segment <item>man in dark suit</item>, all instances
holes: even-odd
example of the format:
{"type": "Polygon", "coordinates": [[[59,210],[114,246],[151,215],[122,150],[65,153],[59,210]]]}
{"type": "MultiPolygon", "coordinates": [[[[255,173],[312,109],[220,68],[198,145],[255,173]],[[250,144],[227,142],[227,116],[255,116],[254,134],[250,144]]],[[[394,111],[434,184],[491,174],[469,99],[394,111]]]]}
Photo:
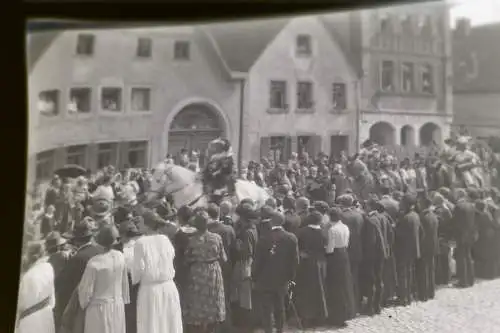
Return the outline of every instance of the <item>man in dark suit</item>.
{"type": "Polygon", "coordinates": [[[395,221],[399,220],[398,219],[398,215],[400,211],[399,202],[393,198],[390,194],[390,189],[387,187],[383,187],[381,190],[382,196],[379,202],[384,208],[385,212],[395,221]]]}
{"type": "MultiPolygon", "coordinates": [[[[396,265],[393,251],[394,245],[395,223],[392,217],[386,210],[385,206],[379,201],[375,205],[378,213],[378,217],[381,224],[381,228],[385,241],[387,255],[384,261],[383,274],[383,294],[382,298],[384,306],[389,304],[393,299],[395,295],[397,282],[396,279],[396,265]]],[[[399,209],[399,202],[398,207],[399,209]]]]}
{"type": "Polygon", "coordinates": [[[421,224],[419,215],[415,211],[416,197],[412,194],[406,194],[402,199],[400,206],[401,208],[401,217],[395,228],[395,239],[394,250],[396,258],[396,262],[398,279],[398,300],[401,305],[409,305],[412,300],[412,292],[414,288],[414,284],[415,264],[417,259],[421,257],[420,246],[420,240],[424,235],[424,231],[421,224]]]}
{"type": "Polygon", "coordinates": [[[421,258],[417,260],[416,270],[417,280],[417,287],[419,300],[424,301],[435,298],[435,259],[439,252],[439,242],[438,233],[439,221],[438,217],[431,207],[432,204],[430,199],[426,196],[419,199],[419,209],[421,222],[424,232],[424,236],[421,240],[421,258]]]}
{"type": "Polygon", "coordinates": [[[272,214],[270,221],[272,226],[271,232],[258,240],[255,258],[252,269],[252,278],[255,284],[255,289],[261,294],[263,319],[264,328],[266,333],[270,333],[273,331],[272,324],[273,313],[276,327],[278,333],[282,333],[285,321],[285,299],[290,284],[294,279],[299,260],[298,244],[296,236],[284,230],[283,226],[285,219],[281,213],[276,212],[272,214]]]}
{"type": "Polygon", "coordinates": [[[56,287],[56,299],[57,309],[62,312],[55,315],[60,319],[62,315],[81,279],[85,270],[88,261],[96,255],[104,253],[104,248],[94,242],[93,239],[94,233],[96,229],[95,223],[92,218],[86,216],[79,224],[75,225],[73,233],[65,235],[71,239],[71,241],[76,248],[76,253],[70,258],[60,274],[59,282],[61,281],[60,285],[56,287]]]}
{"type": "Polygon", "coordinates": [[[385,237],[383,222],[377,209],[378,207],[377,203],[374,199],[370,199],[367,203],[367,214],[364,221],[362,232],[363,260],[363,265],[365,269],[366,278],[365,285],[366,292],[368,299],[366,311],[369,316],[381,313],[383,289],[383,270],[384,264],[388,256],[387,245],[387,241],[385,237]]]}
{"type": "Polygon", "coordinates": [[[463,189],[458,189],[456,192],[456,204],[453,212],[452,225],[453,233],[456,244],[456,263],[458,283],[457,287],[471,287],[474,283],[475,273],[472,258],[472,247],[478,237],[477,231],[475,223],[476,211],[474,203],[470,202],[467,197],[467,192],[463,189]]]}
{"type": "Polygon", "coordinates": [[[352,278],[353,276],[353,284],[354,294],[357,310],[359,312],[361,308],[361,304],[362,296],[360,290],[360,275],[359,270],[362,259],[362,251],[363,251],[361,239],[364,220],[363,215],[358,211],[353,209],[354,200],[353,195],[345,194],[338,197],[337,201],[341,206],[342,213],[341,218],[342,222],[349,228],[350,233],[348,249],[352,278]]]}

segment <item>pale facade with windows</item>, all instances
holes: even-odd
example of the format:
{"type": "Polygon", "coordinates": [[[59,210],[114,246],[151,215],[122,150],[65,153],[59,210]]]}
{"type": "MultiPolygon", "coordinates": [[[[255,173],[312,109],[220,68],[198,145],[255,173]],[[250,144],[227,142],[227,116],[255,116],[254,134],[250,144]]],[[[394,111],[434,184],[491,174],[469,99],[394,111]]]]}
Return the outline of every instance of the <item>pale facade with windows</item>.
{"type": "Polygon", "coordinates": [[[342,50],[325,26],[321,17],[301,17],[288,20],[279,31],[273,36],[249,69],[245,93],[246,100],[243,135],[246,139],[243,149],[244,160],[254,159],[259,160],[261,156],[267,156],[278,161],[284,161],[290,157],[291,152],[306,152],[315,157],[320,152],[337,155],[343,150],[352,152],[354,148],[353,122],[355,118],[355,99],[354,86],[355,76],[342,50]]]}
{"type": "Polygon", "coordinates": [[[360,31],[356,45],[365,51],[355,64],[364,75],[362,80],[360,142],[370,138],[382,144],[407,146],[428,145],[434,142],[440,144],[449,136],[453,112],[451,79],[452,75],[451,52],[451,39],[448,14],[448,9],[444,3],[427,3],[429,4],[398,6],[350,14],[350,19],[358,23],[360,31]]]}
{"type": "Polygon", "coordinates": [[[30,120],[29,155],[29,179],[46,179],[56,169],[66,164],[78,164],[92,170],[111,164],[119,168],[136,167],[150,167],[164,158],[168,152],[175,154],[182,148],[203,150],[209,140],[221,135],[234,142],[238,141],[238,115],[240,89],[222,67],[216,51],[206,35],[198,29],[190,27],[177,28],[70,31],[61,32],[42,50],[38,50],[38,57],[29,70],[29,98],[30,120]]]}

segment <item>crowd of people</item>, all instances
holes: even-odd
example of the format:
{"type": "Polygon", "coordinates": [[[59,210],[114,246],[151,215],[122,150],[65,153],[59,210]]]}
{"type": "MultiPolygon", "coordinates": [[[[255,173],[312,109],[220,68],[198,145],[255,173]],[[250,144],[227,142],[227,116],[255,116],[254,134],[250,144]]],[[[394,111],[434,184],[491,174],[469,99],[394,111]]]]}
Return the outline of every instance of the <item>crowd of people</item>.
{"type": "MultiPolygon", "coordinates": [[[[377,315],[387,306],[405,306],[416,301],[426,301],[435,298],[436,286],[452,284],[455,273],[453,262],[456,262],[456,286],[462,288],[472,287],[476,278],[491,279],[500,277],[500,193],[496,187],[452,186],[437,187],[425,169],[434,160],[417,156],[400,161],[372,149],[364,161],[378,184],[366,193],[356,187],[356,160],[343,154],[334,159],[320,153],[315,160],[305,154],[293,154],[285,164],[265,158],[242,167],[239,177],[267,188],[272,195],[263,207],[259,207],[250,199],[243,199],[235,208],[229,198],[198,208],[185,206],[175,209],[170,197],[164,197],[152,206],[141,204],[141,196],[149,191],[153,170],[127,170],[120,172],[109,166],[95,175],[80,176],[75,179],[54,177],[45,193],[33,193],[33,215],[26,223],[26,238],[18,305],[17,332],[64,333],[123,333],[252,332],[257,329],[282,332],[287,324],[302,328],[322,326],[343,327],[358,315],[377,315]],[[398,181],[388,181],[389,170],[396,171],[398,181]]],[[[184,154],[176,162],[194,170],[200,170],[196,160],[184,154]]]]}

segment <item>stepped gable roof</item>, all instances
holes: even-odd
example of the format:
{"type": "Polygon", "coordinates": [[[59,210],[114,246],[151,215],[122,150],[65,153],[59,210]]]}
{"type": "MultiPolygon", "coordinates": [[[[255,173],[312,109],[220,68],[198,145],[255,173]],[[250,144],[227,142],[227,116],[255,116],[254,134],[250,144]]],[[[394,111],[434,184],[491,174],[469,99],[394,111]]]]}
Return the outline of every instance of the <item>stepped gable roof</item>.
{"type": "Polygon", "coordinates": [[[453,38],[453,57],[454,89],[454,93],[480,92],[489,93],[500,92],[500,23],[496,23],[472,27],[468,36],[462,36],[456,33],[453,38]]]}
{"type": "Polygon", "coordinates": [[[231,71],[242,72],[248,72],[266,48],[291,19],[285,18],[279,18],[277,19],[253,20],[238,22],[231,22],[219,24],[212,24],[203,26],[203,30],[212,37],[216,47],[231,71]]]}

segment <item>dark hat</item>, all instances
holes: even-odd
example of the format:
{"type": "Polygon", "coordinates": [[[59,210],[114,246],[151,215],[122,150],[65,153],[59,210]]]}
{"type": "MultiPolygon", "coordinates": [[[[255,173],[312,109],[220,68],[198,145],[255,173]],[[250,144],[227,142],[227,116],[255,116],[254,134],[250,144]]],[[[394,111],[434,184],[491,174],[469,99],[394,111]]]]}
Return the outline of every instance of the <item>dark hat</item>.
{"type": "Polygon", "coordinates": [[[85,237],[93,236],[97,228],[95,220],[90,217],[87,216],[80,222],[75,225],[73,231],[64,235],[68,238],[75,239],[87,238],[85,237]]]}
{"type": "Polygon", "coordinates": [[[290,210],[291,209],[295,209],[295,199],[292,197],[291,197],[288,196],[283,199],[283,208],[286,209],[290,210]]]}
{"type": "Polygon", "coordinates": [[[320,225],[323,220],[323,216],[320,212],[316,211],[312,211],[308,216],[307,219],[310,225],[311,224],[318,225],[319,223],[320,225]]]}
{"type": "Polygon", "coordinates": [[[235,211],[237,215],[238,215],[242,218],[250,220],[253,220],[258,218],[258,214],[256,212],[253,208],[253,206],[247,203],[243,203],[245,204],[240,204],[236,209],[235,211]]]}
{"type": "Polygon", "coordinates": [[[105,247],[110,247],[114,244],[115,244],[117,240],[119,237],[119,233],[117,229],[114,225],[106,225],[102,227],[101,227],[97,235],[96,239],[97,243],[105,247]]]}
{"type": "Polygon", "coordinates": [[[337,207],[332,207],[329,211],[329,216],[331,221],[335,222],[341,220],[341,216],[342,216],[341,210],[337,207]]]}
{"type": "Polygon", "coordinates": [[[45,239],[45,248],[47,249],[51,249],[57,247],[66,243],[68,241],[62,237],[58,231],[54,231],[49,233],[45,239]]]}
{"type": "Polygon", "coordinates": [[[319,212],[323,214],[325,214],[327,213],[329,209],[329,205],[324,201],[316,201],[314,204],[314,208],[319,212]]]}
{"type": "Polygon", "coordinates": [[[260,211],[260,216],[262,220],[268,220],[270,219],[272,215],[275,211],[272,207],[266,205],[262,207],[260,211]]]}
{"type": "Polygon", "coordinates": [[[241,200],[240,205],[247,204],[249,204],[253,206],[254,205],[254,201],[250,198],[243,198],[245,199],[241,200]]]}
{"type": "Polygon", "coordinates": [[[353,205],[354,201],[354,199],[352,195],[348,194],[344,194],[340,196],[337,199],[338,204],[339,204],[345,207],[350,207],[353,205]]]}
{"type": "Polygon", "coordinates": [[[284,225],[285,221],[285,216],[281,213],[276,211],[271,215],[270,220],[272,221],[270,221],[272,226],[280,226],[284,225]]]}

